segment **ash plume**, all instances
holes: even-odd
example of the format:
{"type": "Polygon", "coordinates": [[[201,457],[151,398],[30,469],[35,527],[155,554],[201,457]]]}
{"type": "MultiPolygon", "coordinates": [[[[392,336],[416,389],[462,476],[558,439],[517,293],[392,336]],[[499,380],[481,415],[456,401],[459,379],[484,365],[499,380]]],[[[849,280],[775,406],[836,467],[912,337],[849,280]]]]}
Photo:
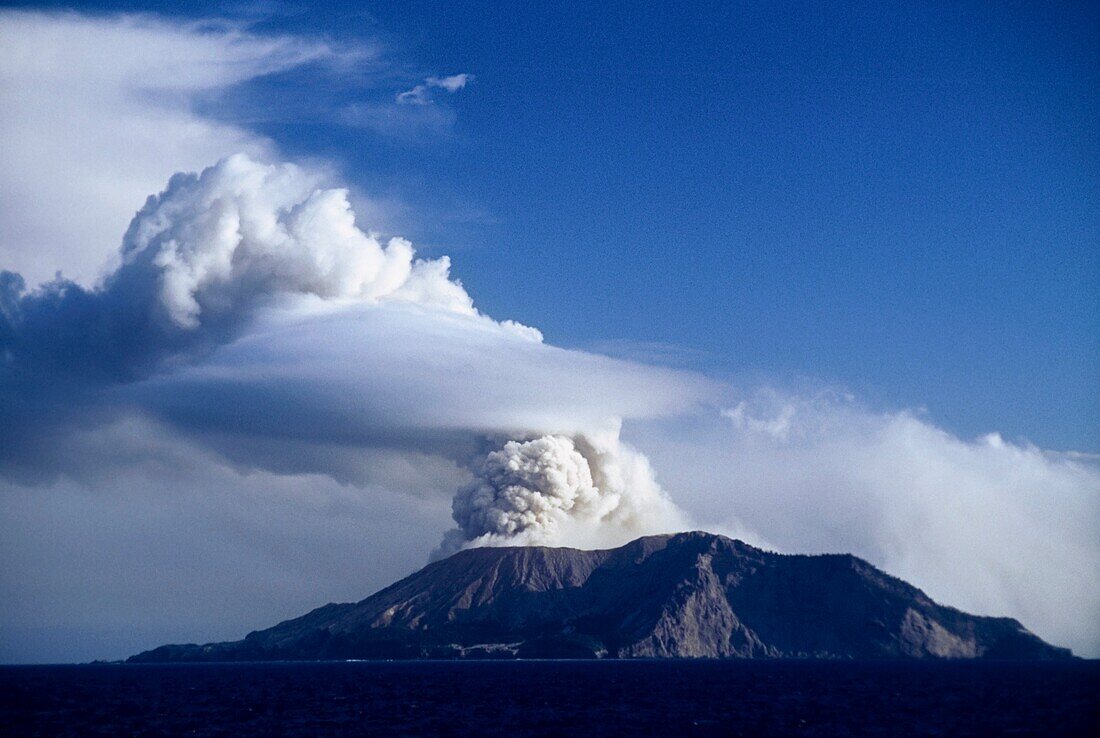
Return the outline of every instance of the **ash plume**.
{"type": "Polygon", "coordinates": [[[513,439],[476,460],[471,469],[475,480],[458,491],[451,506],[457,528],[449,532],[435,556],[447,555],[461,548],[488,545],[615,545],[644,534],[674,530],[685,524],[684,515],[661,490],[645,457],[617,440],[617,432],[602,437],[547,435],[523,441],[513,439]]]}

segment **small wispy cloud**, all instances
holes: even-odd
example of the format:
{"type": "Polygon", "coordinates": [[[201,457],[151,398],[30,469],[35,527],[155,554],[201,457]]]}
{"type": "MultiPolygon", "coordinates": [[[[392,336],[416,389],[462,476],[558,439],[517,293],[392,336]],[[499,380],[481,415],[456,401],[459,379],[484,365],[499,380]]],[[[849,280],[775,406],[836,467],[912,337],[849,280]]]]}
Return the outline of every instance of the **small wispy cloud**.
{"type": "Polygon", "coordinates": [[[432,89],[441,89],[452,94],[462,89],[475,78],[472,74],[461,73],[453,75],[441,77],[432,76],[425,78],[423,82],[406,91],[399,93],[395,96],[395,101],[402,105],[431,105],[434,101],[432,94],[432,89]]]}
{"type": "Polygon", "coordinates": [[[445,77],[430,77],[426,79],[426,84],[430,87],[436,87],[444,89],[449,92],[453,93],[465,87],[467,83],[472,82],[474,78],[473,74],[462,73],[445,77]]]}

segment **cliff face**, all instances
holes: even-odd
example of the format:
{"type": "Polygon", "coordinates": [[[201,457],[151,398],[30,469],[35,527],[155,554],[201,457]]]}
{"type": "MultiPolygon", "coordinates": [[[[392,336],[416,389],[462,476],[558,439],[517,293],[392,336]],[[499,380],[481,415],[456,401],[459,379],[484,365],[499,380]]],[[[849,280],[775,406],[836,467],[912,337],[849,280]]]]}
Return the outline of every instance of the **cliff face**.
{"type": "Polygon", "coordinates": [[[850,555],[798,556],[772,554],[721,536],[698,532],[641,538],[618,549],[595,551],[541,547],[485,548],[464,551],[429,566],[358,603],[328,605],[235,642],[163,646],[130,658],[137,662],[295,659],[412,658],[740,657],[749,658],[1069,658],[1070,651],[1048,645],[1013,619],[974,616],[935,603],[918,589],[850,555]]]}

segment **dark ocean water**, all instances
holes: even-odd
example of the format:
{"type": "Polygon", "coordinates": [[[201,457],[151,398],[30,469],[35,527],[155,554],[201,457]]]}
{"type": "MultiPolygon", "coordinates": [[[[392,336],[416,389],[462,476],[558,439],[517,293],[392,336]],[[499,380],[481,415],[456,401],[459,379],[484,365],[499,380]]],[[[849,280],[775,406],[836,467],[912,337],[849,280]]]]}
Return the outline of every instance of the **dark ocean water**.
{"type": "Polygon", "coordinates": [[[896,663],[717,661],[527,662],[406,662],[25,666],[0,667],[0,733],[13,736],[154,735],[673,735],[1100,735],[1100,662],[1038,663],[896,663]]]}

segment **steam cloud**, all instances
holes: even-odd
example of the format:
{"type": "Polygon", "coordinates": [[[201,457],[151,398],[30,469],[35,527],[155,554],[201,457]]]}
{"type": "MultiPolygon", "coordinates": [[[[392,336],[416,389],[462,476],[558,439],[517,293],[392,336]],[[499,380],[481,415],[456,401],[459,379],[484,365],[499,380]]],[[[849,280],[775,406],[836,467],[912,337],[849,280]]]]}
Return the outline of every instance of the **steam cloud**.
{"type": "Polygon", "coordinates": [[[686,522],[683,515],[662,492],[645,457],[611,437],[594,440],[584,436],[573,438],[553,434],[526,441],[507,441],[500,450],[491,451],[474,464],[475,481],[460,490],[453,501],[453,516],[459,527],[448,534],[439,553],[448,554],[461,547],[489,545],[541,545],[566,542],[580,546],[607,538],[610,530],[623,542],[642,534],[679,530],[686,522]]]}

